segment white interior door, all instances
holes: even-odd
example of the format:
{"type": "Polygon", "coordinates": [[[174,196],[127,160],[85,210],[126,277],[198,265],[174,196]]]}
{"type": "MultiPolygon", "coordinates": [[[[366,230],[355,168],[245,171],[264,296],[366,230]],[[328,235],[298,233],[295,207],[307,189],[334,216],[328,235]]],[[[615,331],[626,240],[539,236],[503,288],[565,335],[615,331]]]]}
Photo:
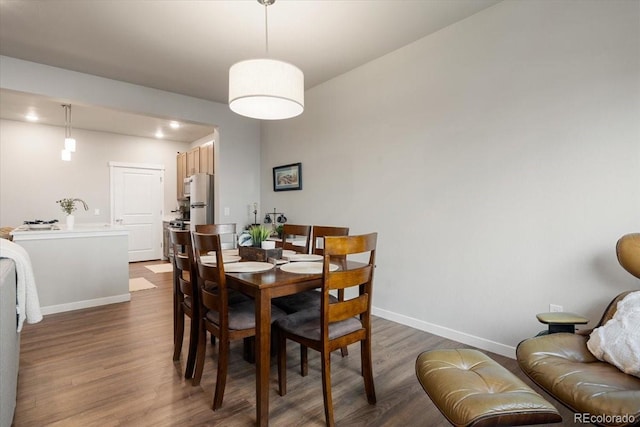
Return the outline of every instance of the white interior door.
{"type": "Polygon", "coordinates": [[[110,162],[111,174],[112,223],[123,225],[129,231],[128,248],[130,262],[162,259],[162,218],[164,186],[163,179],[164,171],[162,166],[117,164],[110,162]]]}

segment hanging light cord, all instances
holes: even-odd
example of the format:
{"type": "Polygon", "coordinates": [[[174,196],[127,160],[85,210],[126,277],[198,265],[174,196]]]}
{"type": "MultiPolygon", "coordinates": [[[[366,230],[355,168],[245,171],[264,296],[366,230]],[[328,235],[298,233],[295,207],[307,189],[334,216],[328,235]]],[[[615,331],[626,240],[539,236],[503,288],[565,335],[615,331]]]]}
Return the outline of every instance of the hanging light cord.
{"type": "Polygon", "coordinates": [[[265,48],[267,56],[268,56],[269,52],[269,45],[268,26],[268,19],[267,15],[268,13],[267,11],[269,3],[267,2],[264,3],[265,9],[265,48]]]}
{"type": "Polygon", "coordinates": [[[65,109],[65,135],[68,139],[71,135],[71,106],[67,104],[68,105],[63,105],[65,109]]]}

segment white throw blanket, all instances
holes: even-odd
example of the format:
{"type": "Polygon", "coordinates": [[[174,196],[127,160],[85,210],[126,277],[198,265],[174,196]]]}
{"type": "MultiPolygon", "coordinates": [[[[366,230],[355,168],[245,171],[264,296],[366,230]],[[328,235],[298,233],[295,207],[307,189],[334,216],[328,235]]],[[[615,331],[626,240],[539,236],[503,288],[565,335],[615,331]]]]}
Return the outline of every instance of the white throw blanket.
{"type": "Polygon", "coordinates": [[[593,330],[588,341],[587,346],[591,353],[600,360],[612,364],[625,373],[640,377],[640,291],[627,294],[617,305],[617,310],[613,317],[602,326],[593,330]]]}
{"type": "Polygon", "coordinates": [[[0,239],[0,257],[13,259],[16,265],[17,283],[16,287],[17,301],[18,321],[17,332],[21,331],[25,319],[30,324],[39,322],[43,318],[40,307],[38,295],[30,258],[25,249],[21,246],[6,239],[0,239]]]}

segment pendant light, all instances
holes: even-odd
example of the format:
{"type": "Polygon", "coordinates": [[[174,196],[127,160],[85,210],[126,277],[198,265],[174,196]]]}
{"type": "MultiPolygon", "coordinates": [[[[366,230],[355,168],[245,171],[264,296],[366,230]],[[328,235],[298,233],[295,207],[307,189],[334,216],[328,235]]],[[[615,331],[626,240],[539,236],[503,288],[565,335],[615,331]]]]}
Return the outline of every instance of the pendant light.
{"type": "Polygon", "coordinates": [[[61,159],[65,161],[71,161],[71,153],[76,151],[76,140],[71,137],[71,104],[63,104],[62,106],[65,110],[65,133],[64,148],[61,153],[61,159]]]}
{"type": "MultiPolygon", "coordinates": [[[[272,59],[265,58],[261,59],[253,59],[241,61],[231,66],[229,72],[229,105],[231,110],[238,114],[253,118],[267,120],[275,120],[291,118],[300,115],[304,109],[304,75],[300,69],[289,63],[272,59]]],[[[268,56],[268,30],[267,7],[273,4],[276,0],[256,0],[265,7],[265,37],[266,53],[268,56]]]]}

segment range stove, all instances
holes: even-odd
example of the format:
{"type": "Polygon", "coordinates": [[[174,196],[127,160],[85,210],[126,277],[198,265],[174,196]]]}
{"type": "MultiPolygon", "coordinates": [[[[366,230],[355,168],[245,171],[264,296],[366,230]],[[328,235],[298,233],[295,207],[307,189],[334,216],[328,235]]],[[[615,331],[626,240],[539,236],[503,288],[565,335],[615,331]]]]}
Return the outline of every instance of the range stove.
{"type": "Polygon", "coordinates": [[[189,221],[183,219],[177,218],[169,222],[169,226],[172,228],[181,229],[179,230],[184,230],[188,229],[189,225],[189,221]]]}

